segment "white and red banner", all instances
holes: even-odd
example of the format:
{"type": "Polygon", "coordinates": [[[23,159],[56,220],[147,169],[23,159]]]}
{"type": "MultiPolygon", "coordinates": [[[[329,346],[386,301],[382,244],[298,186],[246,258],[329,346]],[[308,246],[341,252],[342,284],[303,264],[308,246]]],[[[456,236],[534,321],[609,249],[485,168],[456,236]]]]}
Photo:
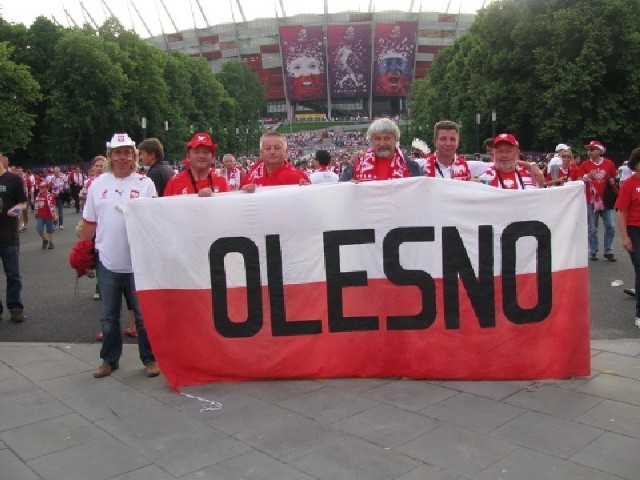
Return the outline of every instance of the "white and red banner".
{"type": "Polygon", "coordinates": [[[588,375],[590,371],[589,312],[586,211],[582,182],[541,190],[507,191],[471,182],[455,182],[426,177],[391,181],[260,188],[253,194],[234,192],[206,198],[186,196],[129,201],[125,213],[138,293],[151,343],[160,368],[172,387],[218,381],[279,378],[400,377],[439,379],[540,379],[588,375]]]}

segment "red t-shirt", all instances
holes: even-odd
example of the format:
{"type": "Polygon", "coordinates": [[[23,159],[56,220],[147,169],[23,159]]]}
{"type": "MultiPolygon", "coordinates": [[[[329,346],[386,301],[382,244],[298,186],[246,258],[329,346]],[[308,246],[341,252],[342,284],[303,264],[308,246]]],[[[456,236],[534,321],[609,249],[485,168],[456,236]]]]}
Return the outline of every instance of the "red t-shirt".
{"type": "Polygon", "coordinates": [[[170,179],[167,184],[164,191],[163,196],[169,196],[190,194],[194,194],[205,188],[211,188],[214,193],[229,192],[229,186],[225,178],[218,175],[212,170],[207,178],[199,180],[195,180],[191,173],[190,169],[187,168],[170,179]]]}
{"type": "Polygon", "coordinates": [[[36,215],[40,218],[47,220],[54,218],[53,213],[56,203],[55,198],[52,194],[48,193],[39,193],[35,200],[35,205],[36,215]]]}
{"type": "Polygon", "coordinates": [[[303,172],[297,169],[286,161],[280,168],[269,174],[264,166],[263,160],[255,164],[247,175],[242,181],[241,187],[250,183],[259,186],[299,185],[301,180],[310,183],[309,177],[303,172]]]}
{"type": "MultiPolygon", "coordinates": [[[[579,167],[572,163],[569,166],[568,171],[564,171],[561,166],[559,172],[558,179],[561,179],[567,177],[567,181],[574,181],[582,178],[579,167]]],[[[549,181],[553,180],[551,173],[547,173],[546,180],[549,181]]]]}
{"type": "Polygon", "coordinates": [[[600,199],[603,197],[605,188],[610,178],[616,178],[617,174],[617,170],[614,163],[609,159],[603,158],[601,163],[597,165],[590,159],[585,161],[580,165],[581,173],[584,177],[594,170],[594,179],[589,176],[589,180],[585,181],[587,187],[585,190],[588,203],[592,199],[592,195],[590,193],[590,187],[594,187],[597,192],[600,199]]]}
{"type": "Polygon", "coordinates": [[[627,216],[626,218],[627,226],[635,226],[640,227],[640,177],[636,174],[634,174],[622,183],[615,205],[615,209],[626,212],[627,216]]]}

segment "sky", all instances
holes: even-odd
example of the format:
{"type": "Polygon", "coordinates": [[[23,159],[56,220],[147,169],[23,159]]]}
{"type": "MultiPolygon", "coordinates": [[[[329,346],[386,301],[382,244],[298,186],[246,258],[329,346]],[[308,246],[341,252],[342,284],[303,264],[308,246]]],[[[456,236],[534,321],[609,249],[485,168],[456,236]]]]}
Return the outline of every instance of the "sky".
{"type": "MultiPolygon", "coordinates": [[[[171,21],[165,12],[161,2],[166,5],[178,30],[184,30],[204,27],[234,21],[242,21],[236,0],[199,0],[207,20],[205,21],[196,0],[0,0],[0,14],[7,22],[18,23],[30,26],[37,16],[44,16],[64,26],[73,26],[73,22],[80,26],[86,22],[92,23],[89,16],[99,25],[109,16],[105,3],[126,28],[133,28],[144,38],[149,36],[147,31],[132,5],[139,11],[152,34],[171,33],[176,31],[171,21]]],[[[268,17],[282,16],[281,2],[287,16],[303,13],[324,13],[324,0],[240,0],[246,20],[268,17]]],[[[373,0],[375,11],[395,10],[408,11],[413,3],[412,12],[426,11],[474,13],[490,0],[373,0]]],[[[341,11],[368,11],[370,0],[328,0],[329,13],[341,11]]]]}

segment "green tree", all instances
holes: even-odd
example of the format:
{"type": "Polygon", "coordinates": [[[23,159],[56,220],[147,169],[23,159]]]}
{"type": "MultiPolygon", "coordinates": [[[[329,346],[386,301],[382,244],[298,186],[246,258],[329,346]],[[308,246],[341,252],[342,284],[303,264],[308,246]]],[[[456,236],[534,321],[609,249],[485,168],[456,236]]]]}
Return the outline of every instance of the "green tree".
{"type": "Polygon", "coordinates": [[[19,149],[27,146],[32,136],[32,128],[35,123],[35,114],[31,112],[33,108],[41,98],[40,87],[31,74],[27,66],[18,64],[11,60],[12,49],[7,42],[0,42],[0,151],[12,153],[19,149]]]}
{"type": "Polygon", "coordinates": [[[222,84],[229,95],[237,101],[239,108],[239,116],[238,120],[241,125],[248,125],[258,121],[262,112],[266,105],[266,93],[255,74],[248,66],[241,62],[227,62],[222,65],[220,72],[216,76],[222,84]]]}

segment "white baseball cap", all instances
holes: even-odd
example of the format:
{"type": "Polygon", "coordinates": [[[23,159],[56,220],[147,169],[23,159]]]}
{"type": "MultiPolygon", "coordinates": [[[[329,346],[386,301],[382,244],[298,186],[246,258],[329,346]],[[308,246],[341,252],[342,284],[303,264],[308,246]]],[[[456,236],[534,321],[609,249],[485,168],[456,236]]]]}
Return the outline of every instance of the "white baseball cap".
{"type": "Polygon", "coordinates": [[[112,138],[111,141],[106,143],[106,147],[109,149],[113,149],[125,146],[129,146],[135,148],[136,146],[135,142],[125,133],[115,133],[112,138]]]}
{"type": "Polygon", "coordinates": [[[570,148],[569,146],[563,143],[559,143],[555,148],[555,152],[561,151],[562,150],[566,150],[570,148]]]}

